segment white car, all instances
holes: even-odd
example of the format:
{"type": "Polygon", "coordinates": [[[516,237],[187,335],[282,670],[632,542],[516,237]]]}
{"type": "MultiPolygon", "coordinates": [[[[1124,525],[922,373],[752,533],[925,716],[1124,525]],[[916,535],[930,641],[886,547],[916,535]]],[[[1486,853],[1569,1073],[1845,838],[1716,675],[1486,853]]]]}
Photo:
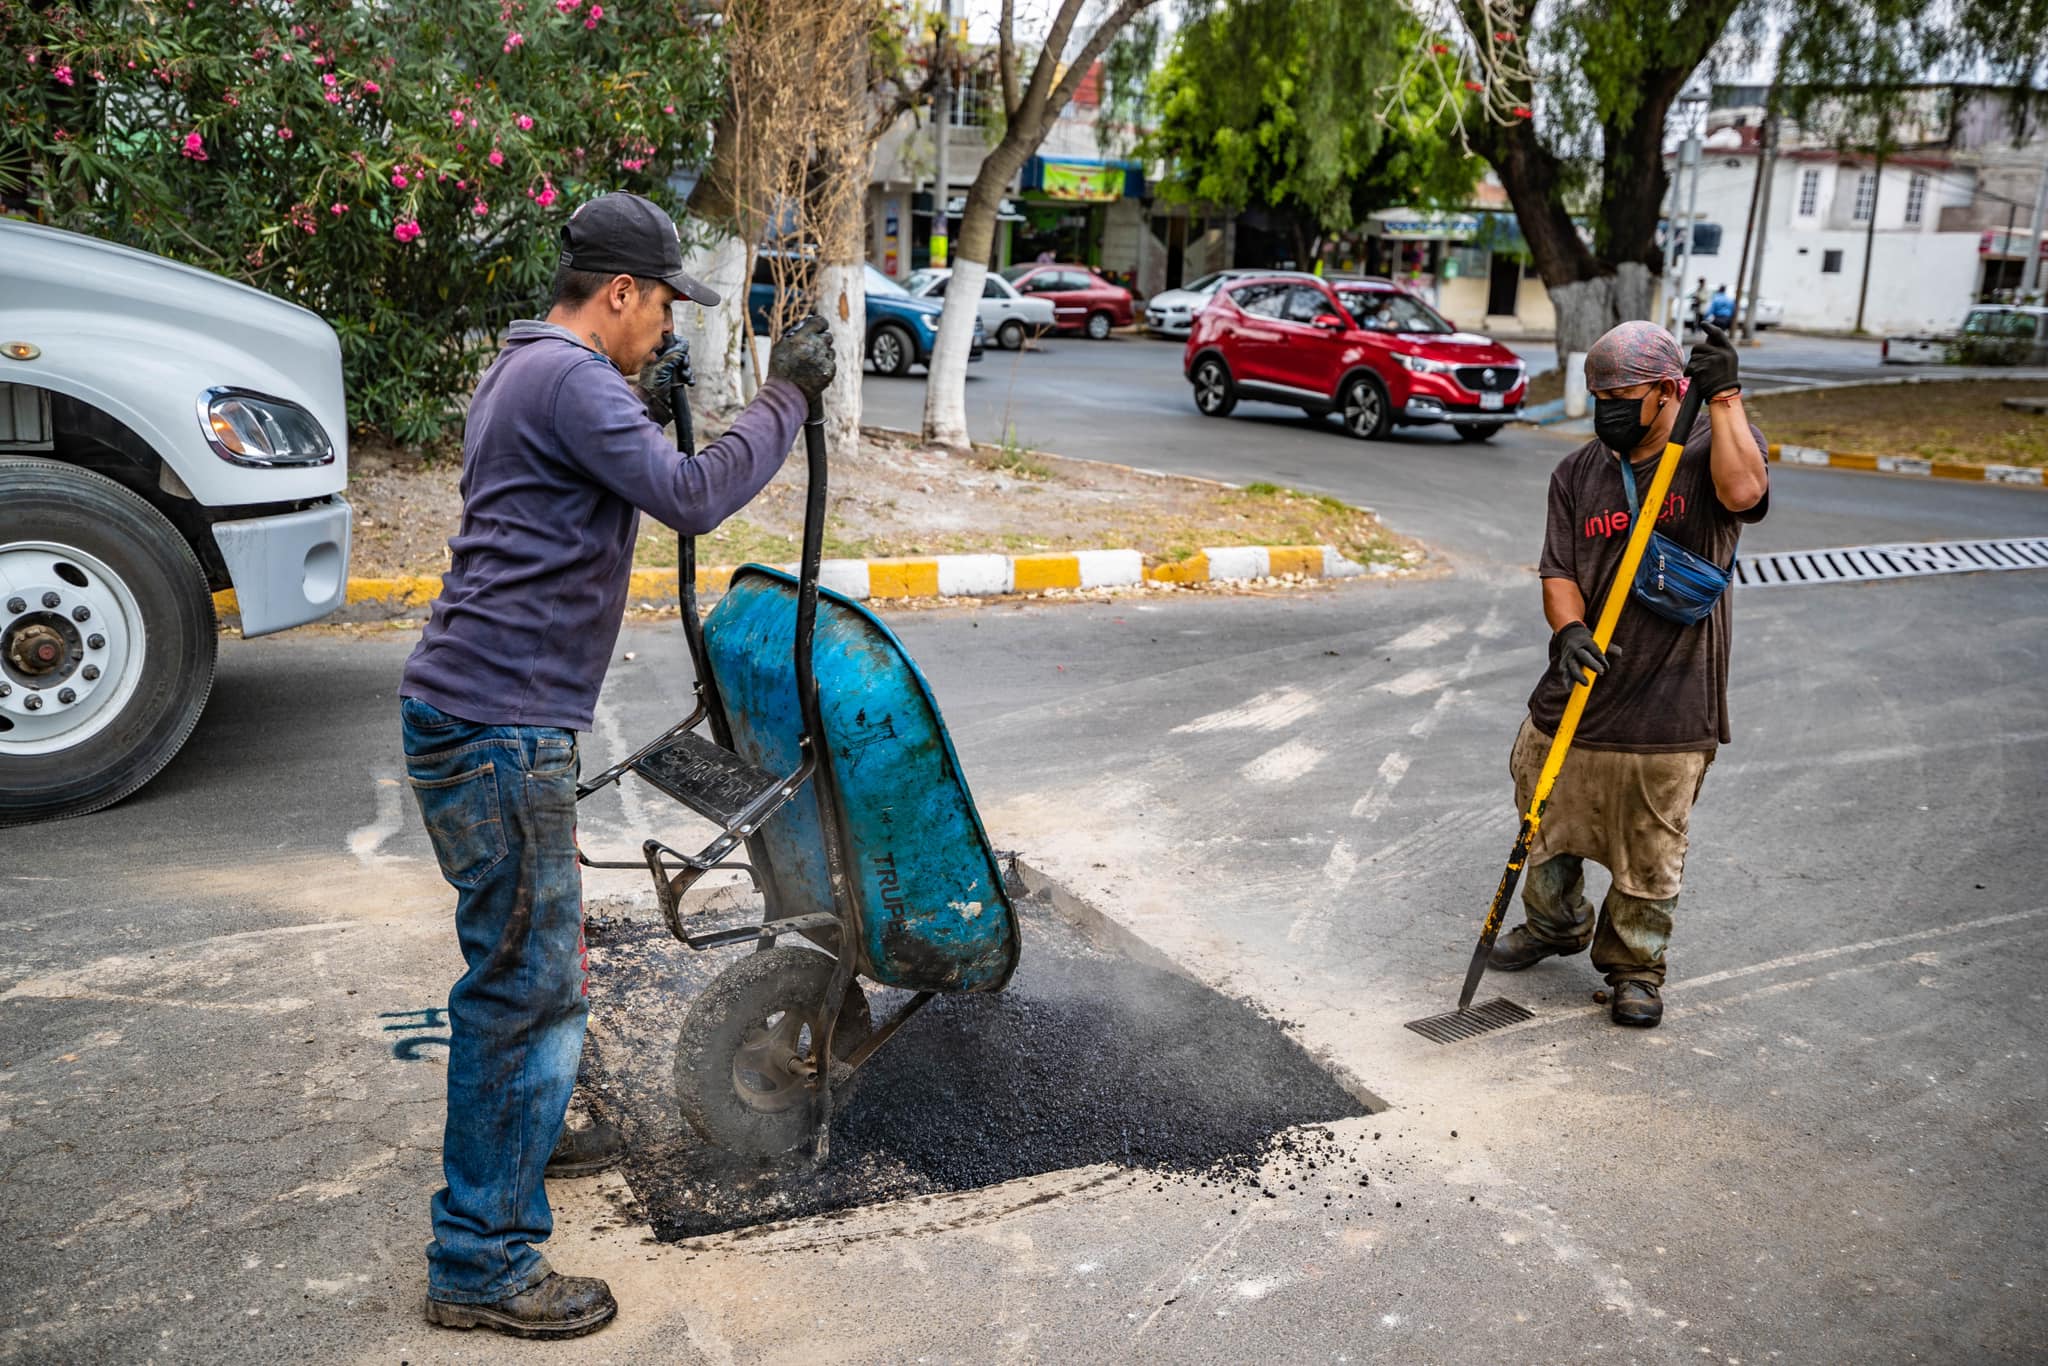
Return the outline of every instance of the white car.
{"type": "Polygon", "coordinates": [[[1163,291],[1147,300],[1144,315],[1144,326],[1150,334],[1175,339],[1186,339],[1191,331],[1194,317],[1213,297],[1217,289],[1231,279],[1254,275],[1264,277],[1287,276],[1297,272],[1245,269],[1240,268],[1212,272],[1175,289],[1163,291]]]}
{"type": "MultiPolygon", "coordinates": [[[[993,270],[984,279],[979,314],[984,330],[1004,349],[1017,350],[1023,347],[1027,338],[1047,333],[1055,327],[1054,306],[1050,299],[1021,295],[1011,283],[993,270]]],[[[924,269],[913,273],[904,283],[914,297],[942,299],[951,274],[950,269],[924,269]]]]}

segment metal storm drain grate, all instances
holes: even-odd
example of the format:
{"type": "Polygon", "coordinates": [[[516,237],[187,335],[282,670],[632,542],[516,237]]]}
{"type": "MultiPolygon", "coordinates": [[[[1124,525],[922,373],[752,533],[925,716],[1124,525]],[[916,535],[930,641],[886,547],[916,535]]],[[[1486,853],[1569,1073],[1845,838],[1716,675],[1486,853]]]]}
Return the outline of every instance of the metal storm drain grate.
{"type": "Polygon", "coordinates": [[[1823,550],[1777,552],[1739,561],[1735,582],[1746,587],[1865,581],[1942,574],[2001,570],[2048,569],[2048,537],[1877,545],[1823,550]]]}

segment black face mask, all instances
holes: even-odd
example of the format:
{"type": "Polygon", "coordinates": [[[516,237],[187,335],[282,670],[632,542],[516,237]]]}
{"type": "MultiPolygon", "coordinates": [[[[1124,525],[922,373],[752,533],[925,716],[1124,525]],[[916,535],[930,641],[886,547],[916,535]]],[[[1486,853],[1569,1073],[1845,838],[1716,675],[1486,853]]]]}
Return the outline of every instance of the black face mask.
{"type": "Polygon", "coordinates": [[[1620,456],[1626,457],[1640,445],[1649,432],[1651,424],[1641,420],[1641,396],[1634,398],[1594,398],[1594,432],[1603,444],[1620,456]]]}

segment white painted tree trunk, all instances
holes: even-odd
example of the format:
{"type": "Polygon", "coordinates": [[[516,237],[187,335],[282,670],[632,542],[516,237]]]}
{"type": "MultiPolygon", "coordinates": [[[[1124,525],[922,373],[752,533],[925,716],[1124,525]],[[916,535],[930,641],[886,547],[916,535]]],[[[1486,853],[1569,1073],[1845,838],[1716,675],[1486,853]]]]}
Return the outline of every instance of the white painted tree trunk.
{"type": "Polygon", "coordinates": [[[1556,349],[1560,358],[1590,349],[1595,341],[1622,321],[1649,318],[1656,301],[1659,279],[1640,263],[1623,263],[1614,274],[1554,287],[1549,290],[1556,317],[1556,349]]]}
{"type": "Polygon", "coordinates": [[[828,450],[835,465],[857,455],[862,399],[862,364],[865,335],[865,292],[864,263],[822,265],[819,270],[816,298],[819,310],[830,328],[837,367],[834,380],[824,396],[828,450]]]}
{"type": "Polygon", "coordinates": [[[725,420],[738,410],[752,391],[741,372],[748,367],[743,310],[747,304],[749,260],[745,242],[740,237],[722,234],[685,251],[684,269],[720,292],[721,304],[707,309],[684,300],[677,308],[678,334],[690,342],[696,384],[690,395],[693,411],[725,420]]]}
{"type": "Polygon", "coordinates": [[[988,267],[984,262],[963,258],[955,260],[945,296],[939,332],[929,366],[923,434],[930,442],[965,452],[971,445],[965,411],[965,384],[972,337],[988,267]]]}

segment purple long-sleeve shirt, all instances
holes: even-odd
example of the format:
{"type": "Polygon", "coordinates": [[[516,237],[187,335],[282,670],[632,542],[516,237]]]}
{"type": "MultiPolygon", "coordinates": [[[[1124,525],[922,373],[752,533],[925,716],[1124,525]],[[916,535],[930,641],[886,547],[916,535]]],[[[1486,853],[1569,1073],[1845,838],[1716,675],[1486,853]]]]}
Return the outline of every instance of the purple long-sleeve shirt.
{"type": "Polygon", "coordinates": [[[476,390],[465,428],[461,527],[449,543],[451,562],[419,643],[406,663],[400,692],[467,721],[587,730],[621,625],[641,510],[690,535],[707,533],[753,498],[777,472],[803,422],[807,401],[788,381],[769,380],[723,436],[692,459],[682,459],[620,371],[563,327],[523,321],[508,329],[505,345],[476,390]]]}

